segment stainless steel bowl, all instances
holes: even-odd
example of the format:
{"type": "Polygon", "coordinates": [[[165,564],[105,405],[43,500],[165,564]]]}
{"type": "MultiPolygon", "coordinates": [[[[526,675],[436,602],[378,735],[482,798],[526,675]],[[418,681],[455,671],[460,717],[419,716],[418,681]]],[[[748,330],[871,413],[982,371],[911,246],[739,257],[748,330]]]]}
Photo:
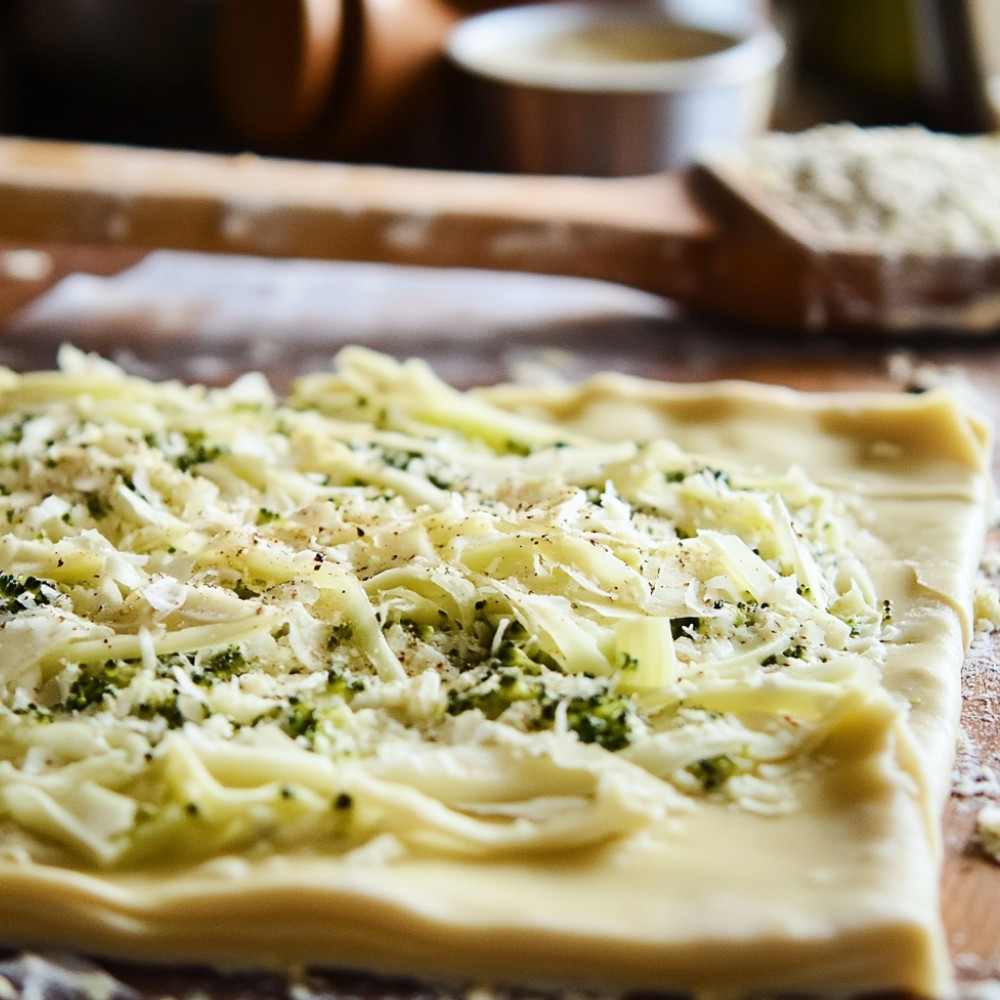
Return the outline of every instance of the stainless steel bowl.
{"type": "Polygon", "coordinates": [[[776,30],[754,10],[748,14],[746,6],[667,2],[606,0],[602,2],[554,2],[500,9],[465,19],[453,30],[446,48],[451,59],[477,85],[476,120],[489,148],[485,166],[511,171],[606,176],[640,174],[684,165],[705,146],[740,141],[767,126],[784,45],[776,30]]]}

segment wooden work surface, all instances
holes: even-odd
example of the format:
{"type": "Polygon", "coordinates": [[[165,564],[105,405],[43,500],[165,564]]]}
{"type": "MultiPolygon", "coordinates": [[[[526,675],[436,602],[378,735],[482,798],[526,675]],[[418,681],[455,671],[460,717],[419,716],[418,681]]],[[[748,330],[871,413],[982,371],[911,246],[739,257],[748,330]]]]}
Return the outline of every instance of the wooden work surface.
{"type": "MultiPolygon", "coordinates": [[[[554,372],[573,378],[608,368],[655,378],[685,381],[738,377],[810,390],[859,388],[904,389],[929,378],[959,379],[1000,423],[1000,340],[947,338],[901,343],[769,335],[685,317],[658,298],[621,287],[579,279],[355,264],[211,257],[176,253],[26,247],[0,243],[0,362],[20,369],[52,365],[58,345],[66,340],[112,357],[140,374],[222,382],[247,369],[264,369],[280,389],[299,372],[327,364],[339,346],[358,341],[400,356],[426,356],[444,377],[461,386],[554,372]]],[[[966,668],[965,735],[956,772],[956,788],[945,817],[944,916],[959,977],[972,995],[986,983],[1000,991],[1000,866],[980,853],[973,836],[977,809],[1000,795],[1000,639],[996,634],[978,638],[966,668]]],[[[183,996],[195,980],[172,982],[170,994],[183,996]]],[[[143,996],[164,995],[146,979],[143,996]]],[[[209,983],[209,996],[234,995],[209,983]]]]}

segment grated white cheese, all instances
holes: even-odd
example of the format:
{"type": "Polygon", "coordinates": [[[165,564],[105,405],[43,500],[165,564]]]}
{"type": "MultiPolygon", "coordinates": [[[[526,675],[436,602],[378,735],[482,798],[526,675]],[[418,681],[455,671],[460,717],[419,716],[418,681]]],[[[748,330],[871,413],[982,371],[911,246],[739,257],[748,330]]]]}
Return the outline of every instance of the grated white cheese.
{"type": "Polygon", "coordinates": [[[130,378],[108,363],[64,350],[61,372],[6,376],[0,400],[0,590],[0,823],[43,851],[56,844],[78,863],[123,868],[153,856],[220,857],[236,851],[305,844],[343,856],[368,857],[380,843],[484,854],[592,843],[632,832],[708,796],[760,814],[796,810],[794,775],[805,753],[859,699],[880,697],[876,666],[893,631],[891,615],[851,547],[865,532],[841,500],[794,469],[782,477],[708,465],[664,441],[606,444],[452,390],[423,367],[355,349],[343,353],[337,374],[304,378],[281,404],[258,376],[215,390],[130,378]]]}

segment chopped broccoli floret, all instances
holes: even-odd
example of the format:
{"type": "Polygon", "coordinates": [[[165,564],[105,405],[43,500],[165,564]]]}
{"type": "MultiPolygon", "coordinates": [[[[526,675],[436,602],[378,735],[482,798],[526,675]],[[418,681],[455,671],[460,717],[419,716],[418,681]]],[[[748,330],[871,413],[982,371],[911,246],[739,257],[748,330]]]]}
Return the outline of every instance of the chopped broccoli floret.
{"type": "Polygon", "coordinates": [[[701,759],[687,766],[686,770],[698,780],[706,791],[713,791],[722,787],[732,776],[740,771],[740,767],[736,760],[728,754],[721,754],[711,757],[701,759]]]}
{"type": "Polygon", "coordinates": [[[187,443],[187,450],[176,457],[175,463],[180,472],[187,472],[197,465],[213,462],[228,450],[220,445],[206,444],[204,434],[200,432],[187,432],[185,435],[187,443]]]}
{"type": "Polygon", "coordinates": [[[315,737],[320,721],[316,714],[315,709],[304,703],[297,698],[293,697],[289,701],[289,708],[281,724],[283,731],[294,739],[301,738],[311,744],[315,737]]]}
{"type": "Polygon", "coordinates": [[[113,689],[113,685],[103,676],[84,672],[72,684],[64,706],[72,711],[81,711],[93,705],[100,704],[113,689]]]}
{"type": "Polygon", "coordinates": [[[574,697],[567,702],[566,716],[569,727],[585,743],[596,743],[607,750],[614,751],[622,749],[630,744],[633,739],[631,721],[635,714],[631,702],[626,696],[609,691],[605,691],[586,697],[574,697]]]}
{"type": "Polygon", "coordinates": [[[182,727],[186,720],[180,709],[176,694],[160,700],[143,702],[136,708],[136,713],[140,719],[149,720],[160,717],[166,721],[168,728],[174,729],[182,727]]]}
{"type": "Polygon", "coordinates": [[[491,675],[484,681],[467,690],[463,691],[453,689],[449,691],[447,708],[448,714],[457,715],[473,709],[479,709],[487,719],[495,720],[516,702],[538,700],[544,695],[545,689],[539,682],[526,679],[518,670],[504,670],[500,675],[491,675]]]}
{"type": "Polygon", "coordinates": [[[244,673],[248,670],[249,666],[241,649],[234,645],[223,649],[202,660],[200,664],[202,672],[194,677],[198,683],[224,681],[244,673]]]}
{"type": "Polygon", "coordinates": [[[47,605],[59,594],[53,584],[30,575],[21,580],[12,575],[0,573],[0,612],[15,613],[35,607],[47,605]]]}

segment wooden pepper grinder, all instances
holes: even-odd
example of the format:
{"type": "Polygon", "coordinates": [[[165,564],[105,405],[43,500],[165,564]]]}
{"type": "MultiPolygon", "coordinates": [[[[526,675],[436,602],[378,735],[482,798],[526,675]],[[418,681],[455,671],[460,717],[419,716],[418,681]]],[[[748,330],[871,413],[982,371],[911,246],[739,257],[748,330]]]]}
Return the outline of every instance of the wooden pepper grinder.
{"type": "Polygon", "coordinates": [[[261,152],[349,159],[364,156],[387,137],[417,101],[430,73],[439,62],[446,36],[458,15],[444,0],[252,0],[223,0],[216,62],[219,103],[223,115],[238,140],[261,152]]]}

